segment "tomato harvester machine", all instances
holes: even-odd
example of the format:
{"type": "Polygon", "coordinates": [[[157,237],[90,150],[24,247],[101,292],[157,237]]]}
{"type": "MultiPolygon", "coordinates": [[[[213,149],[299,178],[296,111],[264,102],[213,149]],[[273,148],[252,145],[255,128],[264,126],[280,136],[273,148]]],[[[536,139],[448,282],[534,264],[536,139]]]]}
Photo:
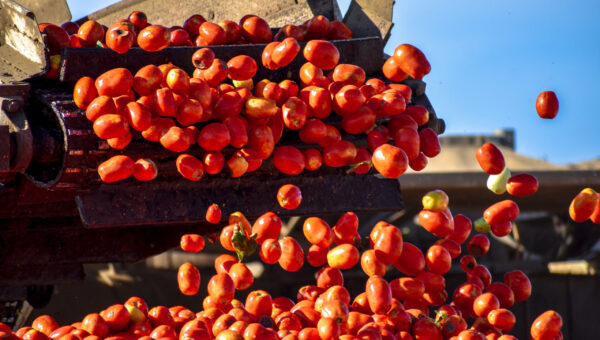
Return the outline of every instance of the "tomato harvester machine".
{"type": "MultiPolygon", "coordinates": [[[[111,149],[93,133],[91,124],[72,100],[73,84],[82,76],[95,77],[114,67],[126,67],[133,73],[147,64],[157,65],[170,62],[192,73],[191,56],[198,47],[174,47],[151,53],[135,48],[122,55],[103,48],[63,48],[59,81],[45,79],[48,62],[44,36],[39,32],[35,13],[47,11],[51,2],[55,12],[65,11],[62,1],[32,1],[32,11],[10,0],[0,0],[0,316],[3,322],[16,324],[15,313],[25,300],[33,307],[43,306],[50,299],[53,284],[83,279],[83,263],[135,262],[177,246],[181,235],[190,232],[205,234],[217,232],[225,223],[213,226],[204,220],[205,209],[212,203],[220,204],[225,219],[231,212],[242,211],[251,219],[260,212],[273,211],[281,216],[339,214],[346,212],[396,211],[403,208],[399,181],[381,178],[372,171],[366,175],[347,174],[346,169],[324,167],[315,172],[305,171],[300,175],[290,176],[279,173],[268,159],[259,170],[234,179],[225,175],[206,176],[197,182],[188,181],[177,173],[174,161],[177,155],[156,143],[148,142],[135,132],[132,143],[121,151],[111,149]],[[132,178],[119,183],[102,184],[96,171],[98,164],[116,154],[126,154],[134,159],[151,157],[159,167],[159,177],[150,182],[139,182],[132,178]],[[297,184],[303,191],[303,202],[299,208],[290,212],[279,207],[275,199],[277,188],[286,183],[297,184]]],[[[383,48],[392,25],[374,25],[368,6],[388,6],[390,24],[392,1],[353,1],[344,20],[358,38],[334,42],[341,54],[340,62],[360,65],[369,76],[379,77],[384,60],[383,48]]],[[[412,103],[426,106],[430,113],[429,126],[439,134],[444,131],[444,121],[437,118],[425,94],[425,83],[411,79],[404,82],[413,89],[412,103]]],[[[260,63],[255,80],[266,78],[277,81],[289,78],[299,82],[297,71],[305,61],[301,53],[291,65],[275,71],[266,70],[260,63]]],[[[216,56],[224,60],[245,53],[259,61],[264,45],[212,46],[216,56]]],[[[332,18],[330,1],[305,1],[313,10],[309,17],[320,13],[332,18]]],[[[280,144],[310,147],[299,142],[297,133],[286,131],[280,144]]],[[[366,147],[366,137],[345,135],[345,139],[366,147]]],[[[199,157],[202,151],[196,144],[186,152],[199,157]]],[[[340,126],[340,118],[332,116],[325,122],[340,126]]],[[[225,149],[226,156],[234,151],[225,149]]]]}

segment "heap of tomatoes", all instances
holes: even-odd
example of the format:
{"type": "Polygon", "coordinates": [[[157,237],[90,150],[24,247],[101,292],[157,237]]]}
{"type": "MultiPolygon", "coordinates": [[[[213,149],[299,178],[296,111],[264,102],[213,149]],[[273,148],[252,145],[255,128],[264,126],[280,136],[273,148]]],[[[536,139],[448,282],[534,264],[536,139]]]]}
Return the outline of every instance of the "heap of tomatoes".
{"type": "Polygon", "coordinates": [[[245,44],[260,44],[278,41],[291,37],[300,42],[315,39],[342,40],[353,38],[352,32],[343,22],[336,20],[331,21],[322,15],[316,16],[299,25],[288,24],[283,27],[274,35],[266,20],[255,15],[246,15],[241,18],[238,23],[230,20],[223,20],[217,23],[207,21],[201,14],[194,14],[184,21],[182,26],[167,27],[149,23],[146,14],[140,11],[134,11],[127,18],[119,20],[108,27],[101,24],[94,20],[89,20],[79,25],[73,22],[65,22],[60,26],[49,23],[39,24],[39,29],[47,38],[47,46],[50,57],[50,70],[46,76],[52,79],[58,78],[58,67],[60,60],[60,55],[62,47],[98,47],[109,48],[120,54],[126,53],[131,47],[138,47],[151,52],[158,51],[170,46],[203,46],[245,44]]]}
{"type": "MultiPolygon", "coordinates": [[[[304,236],[311,245],[306,251],[292,236],[281,236],[282,221],[274,212],[266,212],[251,224],[240,211],[232,213],[219,237],[219,243],[228,253],[221,254],[214,261],[215,274],[208,279],[207,292],[203,300],[203,311],[193,311],[182,306],[157,306],[150,308],[140,297],[132,297],[123,303],[110,306],[98,313],[89,314],[74,324],[61,326],[49,315],[39,316],[32,324],[14,332],[0,324],[0,337],[4,339],[39,340],[59,339],[64,340],[156,340],[163,339],[216,340],[282,339],[289,340],[370,339],[484,340],[491,339],[508,340],[517,338],[508,334],[517,321],[510,307],[529,298],[533,289],[526,274],[518,270],[510,271],[499,281],[495,281],[486,266],[477,263],[477,259],[487,253],[490,245],[486,234],[479,233],[471,237],[472,221],[462,214],[451,216],[448,195],[436,189],[423,197],[423,210],[419,217],[422,226],[440,239],[423,252],[415,245],[404,240],[399,228],[384,221],[377,222],[371,231],[366,249],[361,249],[358,216],[352,212],[344,213],[332,227],[320,217],[305,218],[302,228],[304,236]],[[306,264],[318,268],[314,284],[301,287],[294,298],[281,296],[275,297],[260,289],[250,291],[244,302],[235,298],[236,292],[251,289],[254,283],[254,276],[243,260],[256,251],[264,263],[279,266],[289,272],[296,272],[306,264]],[[368,277],[363,292],[353,297],[344,286],[344,271],[359,265],[368,277]],[[450,269],[454,260],[465,273],[465,280],[450,295],[447,291],[444,276],[450,269]],[[384,277],[392,265],[402,274],[388,281],[384,277]],[[440,213],[437,218],[422,212],[440,213]],[[462,254],[462,245],[466,243],[467,253],[462,254]]],[[[531,326],[531,340],[562,339],[562,317],[554,311],[548,310],[537,317],[531,326]]],[[[198,295],[201,278],[199,270],[192,263],[184,263],[178,268],[177,279],[180,291],[186,295],[198,295]]],[[[509,223],[519,214],[516,204],[503,201],[490,206],[482,216],[491,226],[509,223]]],[[[181,237],[181,249],[190,252],[203,251],[205,241],[201,235],[187,234],[181,237]]],[[[301,192],[296,188],[286,186],[278,194],[277,200],[301,202],[301,192]]],[[[213,204],[206,211],[207,220],[217,224],[222,219],[219,205],[213,204]]]]}
{"type": "MultiPolygon", "coordinates": [[[[239,177],[260,168],[264,160],[271,158],[275,167],[284,174],[294,175],[319,169],[323,164],[330,167],[350,166],[355,173],[362,174],[368,172],[372,165],[380,174],[390,178],[399,177],[410,167],[418,172],[426,166],[428,157],[435,157],[441,150],[436,132],[427,126],[430,114],[424,106],[409,104],[413,93],[409,86],[399,83],[387,83],[377,78],[367,79],[364,69],[354,64],[339,64],[340,54],[335,45],[325,40],[310,40],[302,50],[296,38],[288,37],[279,42],[273,42],[265,46],[260,63],[272,70],[288,65],[301,53],[307,61],[299,70],[300,85],[288,78],[278,83],[265,78],[253,84],[258,65],[252,57],[241,54],[226,61],[217,58],[212,50],[206,47],[198,49],[191,58],[196,70],[191,75],[173,64],[146,65],[133,74],[125,68],[111,69],[97,78],[83,77],[75,84],[73,95],[75,103],[93,124],[93,132],[115,150],[124,150],[124,154],[112,157],[97,167],[102,181],[113,182],[133,176],[143,182],[157,177],[157,166],[149,159],[133,160],[126,155],[126,148],[133,138],[132,129],[149,142],[159,142],[164,148],[177,154],[176,168],[183,177],[197,182],[206,174],[215,175],[225,170],[232,177],[239,177]],[[286,130],[297,131],[302,147],[277,144],[286,130]],[[347,138],[341,138],[345,135],[359,134],[367,137],[368,148],[358,147],[347,138]],[[341,129],[324,121],[333,113],[339,117],[341,129]],[[198,145],[203,152],[199,158],[186,152],[192,145],[198,145]]],[[[399,52],[390,58],[399,72],[404,72],[402,80],[409,76],[422,77],[422,73],[414,74],[415,65],[428,64],[420,50],[410,47],[415,53],[399,52]]],[[[401,51],[410,45],[399,45],[396,51],[401,51]]]]}

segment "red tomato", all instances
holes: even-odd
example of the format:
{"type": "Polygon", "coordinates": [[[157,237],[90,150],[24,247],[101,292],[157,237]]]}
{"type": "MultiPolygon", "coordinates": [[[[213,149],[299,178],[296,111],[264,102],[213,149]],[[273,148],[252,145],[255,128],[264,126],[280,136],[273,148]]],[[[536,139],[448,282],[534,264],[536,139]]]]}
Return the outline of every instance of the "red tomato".
{"type": "Polygon", "coordinates": [[[103,40],[104,35],[105,31],[102,25],[96,21],[92,20],[88,20],[81,25],[78,30],[77,34],[83,47],[96,47],[97,43],[103,40]]]}
{"type": "Polygon", "coordinates": [[[521,197],[530,195],[536,192],[538,188],[538,181],[536,177],[532,175],[523,173],[525,174],[520,174],[514,175],[509,179],[506,186],[506,190],[513,196],[521,197]]]}
{"type": "Polygon", "coordinates": [[[485,255],[489,250],[490,242],[487,236],[483,234],[475,234],[469,241],[467,245],[467,249],[473,256],[478,257],[485,255]]]}
{"type": "Polygon", "coordinates": [[[358,249],[354,246],[350,244],[342,244],[330,250],[327,254],[327,262],[329,266],[333,268],[344,269],[349,269],[355,266],[358,262],[360,255],[358,249]]]}
{"type": "Polygon", "coordinates": [[[299,131],[299,136],[301,141],[307,144],[315,144],[327,135],[327,126],[320,119],[312,118],[307,120],[303,127],[299,131]]]}
{"type": "Polygon", "coordinates": [[[507,332],[511,330],[514,326],[516,322],[516,317],[512,312],[507,309],[503,308],[499,308],[490,311],[487,315],[487,319],[490,324],[494,327],[498,329],[503,332],[507,332]]]}
{"type": "Polygon", "coordinates": [[[133,174],[133,170],[135,162],[130,157],[122,155],[118,155],[112,157],[98,166],[98,173],[101,179],[106,183],[110,183],[120,181],[125,179],[129,177],[133,174]]]}
{"type": "Polygon", "coordinates": [[[300,189],[298,186],[291,184],[285,184],[278,189],[277,196],[277,200],[282,208],[291,210],[296,209],[300,205],[302,198],[302,194],[300,189]]]}
{"type": "Polygon", "coordinates": [[[386,265],[394,264],[401,257],[403,245],[403,240],[401,231],[395,226],[383,221],[379,221],[372,229],[370,240],[372,243],[372,247],[375,251],[375,254],[380,261],[386,265]]]}
{"type": "Polygon", "coordinates": [[[446,237],[452,240],[458,243],[458,244],[462,244],[467,239],[470,234],[472,227],[472,223],[470,219],[462,214],[459,214],[453,217],[454,224],[454,228],[452,232],[446,237]]]}
{"type": "Polygon", "coordinates": [[[205,243],[204,239],[201,235],[195,234],[186,234],[181,237],[180,242],[180,246],[184,251],[189,252],[199,252],[203,250],[205,243]]]}
{"type": "Polygon", "coordinates": [[[430,128],[425,128],[419,131],[420,139],[420,144],[421,150],[427,157],[432,158],[436,156],[441,152],[441,148],[438,137],[434,130],[430,128]]]}
{"type": "Polygon", "coordinates": [[[291,97],[283,104],[282,109],[283,121],[286,127],[291,130],[297,130],[301,128],[305,125],[308,115],[308,107],[304,101],[297,97],[291,97]]]}
{"type": "Polygon", "coordinates": [[[367,298],[371,311],[376,314],[386,314],[390,308],[392,303],[392,292],[390,287],[387,281],[381,277],[376,275],[370,277],[367,281],[365,291],[367,295],[367,298]]]}
{"type": "Polygon", "coordinates": [[[519,210],[518,206],[514,201],[510,200],[505,200],[500,202],[496,203],[489,207],[485,210],[483,215],[485,222],[491,225],[500,224],[506,222],[515,220],[519,214],[519,210]]]}
{"type": "Polygon", "coordinates": [[[314,86],[310,86],[302,89],[299,95],[302,100],[306,103],[309,111],[309,115],[321,119],[327,118],[331,114],[332,108],[332,101],[330,93],[327,89],[314,86]]]}
{"type": "Polygon", "coordinates": [[[137,36],[137,43],[139,47],[146,51],[153,52],[161,50],[169,46],[170,42],[170,30],[162,25],[150,25],[141,30],[137,36]]]}
{"type": "Polygon", "coordinates": [[[275,63],[280,67],[288,66],[294,59],[300,50],[300,46],[295,38],[289,37],[284,39],[277,45],[274,48],[271,55],[271,60],[275,63]]]}
{"type": "Polygon", "coordinates": [[[203,77],[206,82],[212,87],[217,87],[218,84],[227,78],[228,74],[228,70],[227,65],[224,61],[218,58],[214,58],[213,62],[203,73],[203,77]]]}
{"type": "Polygon", "coordinates": [[[185,178],[189,180],[196,181],[200,180],[204,174],[203,163],[199,160],[193,156],[186,154],[180,154],[176,160],[176,167],[179,173],[185,178]]]}
{"type": "Polygon", "coordinates": [[[155,179],[157,176],[158,172],[156,164],[150,159],[138,159],[134,165],[133,171],[133,175],[137,180],[144,181],[149,181],[155,179]]]}
{"type": "Polygon", "coordinates": [[[126,53],[133,45],[136,38],[135,33],[133,30],[124,29],[120,27],[113,27],[106,32],[105,40],[108,47],[114,51],[120,54],[126,53]]]}
{"type": "Polygon", "coordinates": [[[262,242],[261,247],[259,253],[260,257],[264,262],[268,264],[272,264],[276,263],[279,259],[281,255],[281,247],[276,239],[267,239],[262,242]]]}
{"type": "Polygon", "coordinates": [[[92,78],[88,77],[81,77],[76,83],[74,87],[73,94],[73,99],[76,105],[82,110],[86,110],[89,105],[94,101],[98,94],[97,90],[95,86],[95,82],[92,78]]]}
{"type": "Polygon", "coordinates": [[[207,284],[208,295],[213,296],[220,304],[225,304],[232,300],[234,296],[235,290],[235,286],[234,282],[231,278],[227,273],[221,273],[213,275],[207,284]]]}
{"type": "Polygon", "coordinates": [[[561,315],[556,312],[552,310],[548,310],[543,313],[536,318],[533,322],[530,331],[531,336],[533,340],[538,340],[555,339],[559,334],[563,324],[561,315]]]}
{"type": "Polygon", "coordinates": [[[520,302],[526,300],[531,295],[531,291],[532,287],[528,277],[522,271],[516,270],[509,272],[505,273],[504,278],[504,283],[509,286],[512,290],[514,294],[514,302],[520,302]]]}
{"type": "Polygon", "coordinates": [[[267,44],[264,49],[261,55],[261,60],[264,67],[270,70],[275,70],[279,68],[280,66],[272,60],[272,55],[275,48],[275,47],[279,46],[280,43],[276,41],[267,44]]]}
{"type": "Polygon", "coordinates": [[[416,276],[424,270],[426,264],[424,255],[420,249],[411,243],[404,241],[400,258],[393,264],[397,269],[407,275],[412,276],[416,276]]]}
{"type": "Polygon", "coordinates": [[[382,71],[385,77],[389,80],[394,82],[398,82],[402,81],[408,77],[407,73],[401,68],[401,64],[396,58],[392,56],[392,57],[388,58],[384,64],[383,63],[382,71]]]}
{"type": "Polygon", "coordinates": [[[304,169],[305,163],[305,159],[303,153],[296,148],[292,146],[281,146],[276,148],[273,157],[273,163],[278,170],[283,173],[289,175],[296,175],[301,173],[304,169]]]}
{"type": "Polygon", "coordinates": [[[213,224],[218,224],[221,220],[221,211],[220,207],[216,204],[212,204],[207,208],[206,215],[206,221],[213,224]]]}
{"type": "Polygon", "coordinates": [[[259,156],[264,160],[268,158],[273,152],[275,147],[275,143],[272,131],[270,127],[265,125],[260,125],[252,127],[248,130],[249,141],[248,142],[248,147],[257,151],[259,156]]]}
{"type": "Polygon", "coordinates": [[[483,145],[477,149],[476,156],[478,162],[483,171],[491,175],[496,175],[500,173],[504,169],[505,165],[505,161],[501,151],[493,144],[488,142],[483,145]]]}
{"type": "Polygon", "coordinates": [[[544,91],[539,94],[536,101],[536,110],[540,118],[549,119],[553,119],[557,115],[559,108],[559,102],[556,95],[553,91],[544,91]]]}
{"type": "Polygon", "coordinates": [[[256,62],[253,58],[246,55],[237,55],[229,60],[227,63],[227,67],[229,72],[228,75],[231,79],[236,80],[245,80],[250,79],[256,74],[257,66],[256,62]]]}
{"type": "Polygon", "coordinates": [[[302,151],[304,155],[305,159],[305,169],[311,171],[312,171],[316,170],[320,168],[322,164],[322,156],[320,151],[316,149],[313,148],[303,149],[302,151]]]}
{"type": "Polygon", "coordinates": [[[160,141],[161,145],[166,149],[175,152],[181,152],[185,151],[189,148],[190,144],[184,139],[185,134],[183,129],[177,126],[173,126],[168,129],[166,133],[161,136],[160,141]]]}
{"type": "Polygon", "coordinates": [[[409,44],[403,44],[396,47],[393,57],[399,64],[401,69],[410,76],[415,79],[420,80],[431,71],[431,67],[423,52],[414,46],[409,44]]]}
{"type": "Polygon", "coordinates": [[[254,277],[252,273],[244,263],[234,263],[231,267],[228,273],[231,277],[234,282],[236,290],[244,290],[248,288],[252,285],[254,281],[254,277]]]}
{"type": "Polygon", "coordinates": [[[322,70],[311,63],[307,62],[300,67],[299,73],[300,79],[303,87],[311,85],[319,86],[317,85],[324,80],[324,75],[322,70]]]}
{"type": "Polygon", "coordinates": [[[320,267],[324,265],[327,261],[327,255],[330,248],[312,244],[309,248],[307,252],[307,261],[311,266],[316,267],[320,267]]]}
{"type": "Polygon", "coordinates": [[[420,138],[419,134],[416,129],[408,127],[402,127],[395,131],[393,136],[395,145],[403,150],[406,154],[409,161],[412,161],[418,157],[420,152],[420,138]]]}
{"type": "Polygon", "coordinates": [[[339,115],[344,116],[348,114],[356,111],[365,103],[366,99],[358,87],[354,85],[345,85],[335,94],[334,98],[334,102],[336,111],[339,115]]]}
{"type": "Polygon", "coordinates": [[[304,221],[303,228],[303,232],[307,240],[312,244],[316,244],[326,248],[332,244],[333,240],[333,233],[330,227],[327,222],[320,218],[316,217],[309,217],[304,221]]]}
{"type": "Polygon", "coordinates": [[[389,178],[396,178],[401,176],[408,168],[408,158],[405,152],[400,148],[387,144],[383,144],[376,148],[373,153],[372,158],[373,165],[378,172],[382,175],[389,178]]]}
{"type": "Polygon", "coordinates": [[[304,253],[301,247],[295,239],[289,236],[287,236],[279,240],[279,242],[282,252],[281,256],[278,261],[281,267],[285,270],[290,272],[294,272],[298,270],[303,266],[304,262],[304,253]]]}
{"type": "Polygon", "coordinates": [[[185,295],[194,295],[198,293],[201,278],[200,277],[200,273],[198,269],[192,263],[186,262],[179,267],[177,276],[178,284],[180,291],[185,295]]]}
{"type": "Polygon", "coordinates": [[[585,188],[579,193],[573,199],[570,204],[569,209],[569,214],[572,220],[578,223],[583,222],[590,218],[600,203],[599,201],[600,197],[596,191],[590,188],[585,188]]]}
{"type": "Polygon", "coordinates": [[[246,40],[252,43],[259,44],[264,43],[268,43],[272,41],[273,37],[271,30],[267,22],[263,19],[259,17],[255,16],[249,16],[244,20],[239,23],[242,28],[242,34],[246,40]]]}
{"type": "Polygon", "coordinates": [[[375,250],[369,249],[362,253],[361,258],[361,267],[365,273],[369,276],[377,275],[380,276],[384,276],[386,272],[386,265],[378,259],[375,255],[375,250]]]}
{"type": "Polygon", "coordinates": [[[347,165],[351,163],[355,159],[357,154],[357,150],[353,143],[345,140],[339,140],[329,144],[324,147],[323,152],[323,158],[325,164],[331,167],[339,167],[347,165]]]}
{"type": "Polygon", "coordinates": [[[342,22],[337,20],[334,20],[330,22],[327,32],[327,37],[326,35],[327,40],[342,40],[351,39],[353,35],[351,30],[342,22]]]}
{"type": "Polygon", "coordinates": [[[209,48],[201,48],[196,51],[192,56],[192,62],[196,68],[204,70],[210,67],[215,59],[215,55],[213,51],[209,48]]]}
{"type": "Polygon", "coordinates": [[[449,271],[451,266],[452,258],[449,252],[443,247],[439,245],[435,244],[428,248],[426,256],[426,265],[428,270],[434,273],[443,275],[449,271]]]}
{"type": "Polygon", "coordinates": [[[225,163],[225,159],[223,155],[219,150],[215,152],[209,152],[205,154],[203,158],[203,162],[204,170],[209,174],[216,174],[220,173],[223,168],[225,163]]]}
{"type": "Polygon", "coordinates": [[[304,46],[303,54],[307,61],[313,64],[319,68],[325,70],[331,70],[338,64],[340,56],[339,52],[336,46],[330,42],[325,40],[311,40],[304,46]]]}
{"type": "Polygon", "coordinates": [[[116,97],[127,94],[133,85],[133,76],[130,71],[124,68],[116,68],[105,72],[96,78],[95,85],[99,95],[102,96],[116,97]]]}
{"type": "Polygon", "coordinates": [[[215,122],[207,125],[203,127],[200,131],[198,135],[198,143],[204,150],[211,151],[219,151],[226,147],[230,143],[231,139],[229,130],[225,124],[215,122]]]}
{"type": "Polygon", "coordinates": [[[216,45],[221,45],[225,44],[227,37],[225,32],[222,27],[214,23],[206,21],[201,24],[199,28],[199,34],[196,43],[197,46],[216,45]],[[199,38],[201,42],[199,45],[198,43],[199,38]]]}
{"type": "Polygon", "coordinates": [[[361,106],[359,109],[351,113],[345,114],[342,119],[342,128],[347,132],[351,134],[358,134],[363,133],[371,129],[375,123],[376,119],[376,115],[369,107],[365,106],[361,106]]]}
{"type": "Polygon", "coordinates": [[[255,222],[252,227],[252,234],[257,234],[256,240],[258,244],[262,244],[266,239],[277,239],[280,235],[282,224],[281,220],[275,213],[271,212],[267,212],[260,216],[255,222]]]}
{"type": "Polygon", "coordinates": [[[93,122],[103,115],[114,115],[118,113],[116,105],[114,101],[111,97],[105,96],[100,96],[93,99],[89,104],[86,109],[86,113],[85,114],[87,119],[93,122]]]}

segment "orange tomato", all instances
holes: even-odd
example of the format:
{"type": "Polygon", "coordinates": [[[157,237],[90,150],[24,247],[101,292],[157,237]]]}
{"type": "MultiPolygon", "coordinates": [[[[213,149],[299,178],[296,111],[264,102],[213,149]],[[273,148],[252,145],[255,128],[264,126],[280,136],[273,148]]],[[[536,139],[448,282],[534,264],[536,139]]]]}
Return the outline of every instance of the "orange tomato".
{"type": "Polygon", "coordinates": [[[333,240],[333,233],[330,227],[327,222],[320,218],[316,217],[309,217],[304,221],[303,228],[303,232],[305,237],[311,244],[315,244],[327,248],[332,244],[333,240]]]}

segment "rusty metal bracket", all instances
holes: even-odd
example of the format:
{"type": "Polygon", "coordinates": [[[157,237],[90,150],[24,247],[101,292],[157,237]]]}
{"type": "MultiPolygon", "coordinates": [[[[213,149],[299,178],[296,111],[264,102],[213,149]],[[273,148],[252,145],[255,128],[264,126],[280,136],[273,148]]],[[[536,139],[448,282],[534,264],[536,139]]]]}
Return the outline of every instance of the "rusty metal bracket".
{"type": "Polygon", "coordinates": [[[29,89],[29,84],[16,82],[5,85],[0,85],[0,141],[4,142],[0,148],[0,175],[7,172],[15,173],[18,172],[24,172],[31,161],[32,157],[32,147],[33,139],[29,123],[25,115],[24,109],[25,101],[28,95],[29,89]],[[8,171],[5,166],[8,159],[9,165],[8,171]],[[8,130],[8,137],[5,131],[8,130]]]}

